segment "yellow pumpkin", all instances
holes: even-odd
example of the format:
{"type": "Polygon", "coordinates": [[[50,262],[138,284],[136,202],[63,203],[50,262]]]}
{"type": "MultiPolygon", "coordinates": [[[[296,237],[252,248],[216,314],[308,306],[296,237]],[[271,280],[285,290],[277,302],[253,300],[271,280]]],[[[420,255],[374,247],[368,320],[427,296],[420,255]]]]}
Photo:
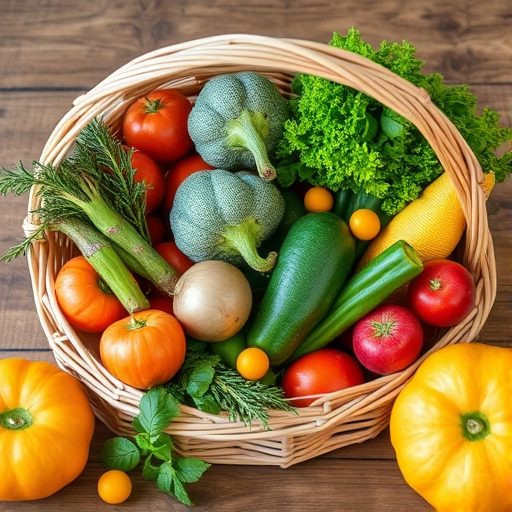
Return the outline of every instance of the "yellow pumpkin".
{"type": "Polygon", "coordinates": [[[12,358],[0,360],[0,501],[32,500],[46,497],[56,492],[76,478],[82,471],[87,461],[89,448],[94,428],[94,416],[85,392],[78,380],[48,363],[12,358]]]}
{"type": "Polygon", "coordinates": [[[400,393],[392,409],[390,425],[391,441],[395,450],[399,467],[407,483],[439,512],[493,512],[512,511],[512,350],[476,343],[470,344],[464,343],[443,348],[426,358],[410,381],[400,393]]]}

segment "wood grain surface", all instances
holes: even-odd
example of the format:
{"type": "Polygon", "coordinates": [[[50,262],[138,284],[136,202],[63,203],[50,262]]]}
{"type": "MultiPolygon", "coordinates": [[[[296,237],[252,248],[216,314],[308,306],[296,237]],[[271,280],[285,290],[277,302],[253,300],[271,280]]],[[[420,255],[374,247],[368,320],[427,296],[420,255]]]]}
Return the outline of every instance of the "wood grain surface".
{"type": "MultiPolygon", "coordinates": [[[[467,1],[346,0],[293,1],[229,0],[124,1],[92,0],[77,3],[64,0],[0,0],[0,166],[10,166],[20,160],[28,164],[39,156],[48,135],[74,99],[124,63],[149,50],[177,42],[215,34],[241,32],[327,41],[332,33],[357,25],[366,40],[375,44],[382,40],[410,40],[417,48],[417,55],[426,61],[426,70],[442,72],[451,83],[464,82],[470,84],[481,106],[490,105],[501,113],[504,123],[512,126],[512,3],[503,0],[467,1]]],[[[405,484],[396,463],[387,431],[372,441],[344,448],[285,470],[271,467],[217,465],[209,470],[200,482],[189,487],[197,511],[230,511],[249,510],[377,512],[430,510],[427,504],[405,484]]],[[[186,510],[178,502],[158,492],[153,485],[134,474],[134,494],[123,506],[106,506],[96,495],[96,482],[103,469],[99,459],[100,444],[111,434],[98,422],[87,468],[76,481],[50,498],[34,503],[0,503],[0,511],[64,511],[73,507],[81,512],[116,510],[156,512],[186,510]]],[[[26,262],[22,258],[7,265],[0,262],[0,358],[17,356],[37,360],[54,361],[35,312],[26,262]]],[[[487,206],[497,256],[498,288],[496,302],[479,340],[507,346],[512,344],[512,323],[510,317],[512,298],[512,180],[495,187],[487,206]]],[[[22,237],[21,223],[26,213],[26,197],[0,199],[0,253],[22,237]]]]}

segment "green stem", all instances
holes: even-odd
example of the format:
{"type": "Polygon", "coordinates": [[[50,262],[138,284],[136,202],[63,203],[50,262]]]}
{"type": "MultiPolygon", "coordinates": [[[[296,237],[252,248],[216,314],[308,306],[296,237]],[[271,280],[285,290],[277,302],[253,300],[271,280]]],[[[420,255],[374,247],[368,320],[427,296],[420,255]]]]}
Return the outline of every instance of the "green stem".
{"type": "Polygon", "coordinates": [[[470,441],[478,441],[484,439],[491,432],[489,420],[486,415],[478,411],[472,412],[461,415],[461,427],[464,438],[470,441]]]}
{"type": "Polygon", "coordinates": [[[373,333],[376,338],[385,337],[389,337],[394,330],[396,325],[395,321],[387,319],[387,320],[380,322],[372,322],[371,325],[373,329],[373,333]]]}
{"type": "Polygon", "coordinates": [[[251,152],[254,158],[258,172],[261,178],[267,181],[274,180],[277,175],[276,171],[269,159],[264,139],[265,134],[269,131],[268,123],[261,114],[243,110],[238,118],[230,121],[228,125],[229,136],[228,141],[231,146],[247,149],[251,152]]]}
{"type": "Polygon", "coordinates": [[[131,261],[136,260],[143,271],[157,287],[169,295],[173,294],[175,285],[179,277],[178,272],[169,265],[160,255],[139,233],[136,229],[119,214],[111,209],[99,193],[95,193],[89,202],[83,202],[80,206],[98,230],[120,247],[129,255],[131,261]]]}
{"type": "Polygon", "coordinates": [[[268,272],[274,267],[277,257],[277,252],[271,251],[266,258],[262,258],[257,251],[257,246],[260,241],[260,236],[261,228],[258,224],[255,219],[249,219],[238,225],[229,225],[224,228],[222,234],[224,241],[220,247],[226,252],[234,254],[240,254],[251,268],[261,272],[268,272]]]}
{"type": "Polygon", "coordinates": [[[0,413],[0,427],[10,430],[21,430],[29,427],[33,424],[33,419],[31,413],[27,409],[20,407],[13,409],[0,413]]]}
{"type": "Polygon", "coordinates": [[[149,308],[149,303],[132,274],[128,270],[109,240],[88,224],[75,218],[69,218],[64,221],[53,224],[50,228],[61,232],[67,236],[75,243],[82,254],[88,261],[130,314],[137,311],[149,308]]]}

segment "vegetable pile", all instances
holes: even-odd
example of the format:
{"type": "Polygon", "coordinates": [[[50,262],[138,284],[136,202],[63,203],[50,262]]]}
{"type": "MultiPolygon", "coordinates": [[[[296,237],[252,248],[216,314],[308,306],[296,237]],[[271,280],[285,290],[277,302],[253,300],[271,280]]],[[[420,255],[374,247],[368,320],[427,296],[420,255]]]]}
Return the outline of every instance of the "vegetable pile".
{"type": "MultiPolygon", "coordinates": [[[[58,272],[54,291],[63,316],[75,330],[96,334],[101,362],[112,375],[124,383],[146,391],[134,424],[135,440],[120,438],[108,441],[103,451],[108,468],[128,472],[143,462],[143,475],[187,505],[191,503],[183,484],[196,481],[209,466],[197,460],[177,457],[165,429],[183,404],[245,423],[248,428],[271,428],[268,410],[277,409],[293,413],[324,395],[408,368],[419,358],[428,343],[426,325],[447,328],[465,319],[475,306],[475,285],[469,271],[449,258],[465,231],[465,220],[454,189],[429,144],[411,123],[362,93],[318,77],[298,74],[293,81],[294,98],[286,101],[268,78],[256,72],[220,75],[208,81],[193,104],[177,90],[158,89],[136,100],[126,111],[120,133],[113,133],[99,117],[82,130],[71,153],[58,165],[35,163],[32,173],[21,165],[0,175],[0,192],[22,194],[35,185],[42,202],[37,211],[41,229],[5,254],[6,261],[26,251],[46,230],[63,232],[83,254],[66,262],[58,272]],[[454,222],[440,230],[441,221],[451,212],[454,222]],[[393,292],[409,288],[400,304],[393,292]]],[[[503,141],[512,140],[512,131],[500,126],[498,114],[487,108],[478,116],[474,97],[466,86],[446,86],[440,74],[424,75],[410,43],[383,43],[376,51],[352,28],[345,37],[334,34],[331,45],[361,54],[427,90],[433,100],[458,127],[488,174],[499,183],[512,168],[512,152],[496,157],[495,150],[503,141]]],[[[132,486],[121,474],[109,472],[98,487],[104,500],[118,503],[127,498],[132,486]],[[109,495],[109,482],[119,483],[120,493],[109,495]]]]}

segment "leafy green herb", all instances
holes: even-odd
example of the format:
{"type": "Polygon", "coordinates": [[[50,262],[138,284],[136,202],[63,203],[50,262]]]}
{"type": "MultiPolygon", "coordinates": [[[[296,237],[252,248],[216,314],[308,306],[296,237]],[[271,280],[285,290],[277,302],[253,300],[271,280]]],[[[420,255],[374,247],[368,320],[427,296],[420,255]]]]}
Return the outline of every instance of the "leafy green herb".
{"type": "Polygon", "coordinates": [[[227,367],[221,362],[220,357],[206,352],[201,344],[196,345],[189,343],[189,349],[184,363],[179,373],[167,386],[168,391],[177,400],[195,407],[205,412],[217,414],[221,411],[228,411],[230,421],[241,421],[249,427],[257,420],[266,428],[268,428],[268,410],[273,409],[295,412],[294,408],[284,399],[282,389],[276,386],[246,380],[236,371],[227,367]]]}
{"type": "Polygon", "coordinates": [[[142,475],[146,479],[155,481],[158,488],[165,493],[177,499],[186,505],[192,504],[184,485],[198,481],[210,465],[196,458],[186,458],[177,456],[173,450],[172,437],[163,431],[179,413],[178,405],[167,391],[161,387],[154,387],[141,398],[139,415],[133,419],[133,426],[138,433],[135,437],[133,442],[127,438],[118,437],[107,440],[102,447],[102,457],[105,464],[108,468],[129,471],[136,468],[143,459],[142,475]]]}
{"type": "MultiPolygon", "coordinates": [[[[291,86],[298,97],[290,101],[292,118],[286,122],[283,136],[278,148],[278,155],[282,160],[277,166],[278,180],[287,187],[297,178],[328,187],[333,190],[347,189],[357,192],[361,190],[383,200],[381,209],[389,215],[394,215],[420,194],[423,188],[441,174],[442,168],[430,145],[413,124],[368,96],[353,89],[316,76],[298,74],[291,86]]],[[[498,113],[486,108],[479,116],[476,111],[476,99],[467,86],[450,86],[445,84],[442,76],[436,73],[427,75],[422,73],[423,62],[415,58],[415,48],[406,41],[400,44],[383,41],[377,50],[362,40],[359,31],[351,28],[345,37],[334,33],[330,45],[357,53],[385,67],[427,91],[434,102],[451,120],[471,147],[485,172],[494,171],[497,181],[502,181],[512,169],[512,151],[498,158],[494,152],[503,143],[512,139],[512,129],[501,127],[498,113]]]]}
{"type": "MultiPolygon", "coordinates": [[[[4,170],[0,177],[0,194],[11,192],[19,195],[27,192],[35,185],[41,198],[41,206],[34,213],[38,215],[42,226],[37,233],[10,250],[5,257],[11,259],[17,255],[24,254],[34,239],[41,236],[43,230],[59,230],[71,235],[62,229],[70,219],[87,224],[114,244],[118,255],[130,269],[153,282],[156,286],[171,295],[178,277],[177,272],[150,246],[145,214],[145,184],[134,180],[135,171],[131,165],[131,152],[126,150],[100,119],[95,119],[79,134],[73,152],[57,166],[34,162],[34,171],[30,172],[21,165],[12,170],[4,170]]],[[[90,246],[97,246],[97,239],[90,240],[90,246]]],[[[96,269],[103,278],[101,271],[96,269]]]]}

